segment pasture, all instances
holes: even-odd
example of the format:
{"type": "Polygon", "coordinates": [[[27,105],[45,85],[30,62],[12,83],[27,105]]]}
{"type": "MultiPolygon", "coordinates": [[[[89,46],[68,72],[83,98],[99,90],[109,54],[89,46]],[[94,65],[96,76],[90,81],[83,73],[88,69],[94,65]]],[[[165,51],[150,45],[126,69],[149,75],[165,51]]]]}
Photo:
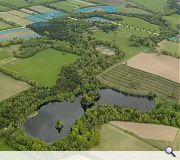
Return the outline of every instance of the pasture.
{"type": "Polygon", "coordinates": [[[8,98],[16,94],[25,90],[29,88],[29,84],[28,86],[26,83],[19,81],[16,80],[11,78],[11,77],[5,75],[1,73],[0,74],[0,101],[4,99],[8,98]]]}
{"type": "Polygon", "coordinates": [[[142,51],[146,50],[147,48],[143,46],[137,47],[135,47],[131,46],[131,41],[130,43],[129,38],[131,35],[132,34],[144,36],[148,35],[149,34],[142,32],[138,32],[134,30],[126,28],[120,28],[122,29],[118,29],[117,31],[106,33],[102,31],[98,30],[93,33],[93,37],[99,40],[107,41],[112,42],[119,46],[122,50],[126,52],[125,56],[125,60],[133,56],[142,51]]]}
{"type": "Polygon", "coordinates": [[[117,10],[117,11],[125,13],[135,13],[144,14],[148,14],[148,15],[153,13],[146,11],[142,9],[136,8],[125,7],[124,5],[118,5],[120,6],[116,6],[117,10]]]}
{"type": "Polygon", "coordinates": [[[173,57],[174,54],[175,58],[177,56],[178,57],[179,56],[180,58],[180,43],[176,42],[169,41],[165,40],[164,40],[159,43],[159,47],[157,49],[158,52],[166,51],[170,52],[173,57]]]}
{"type": "Polygon", "coordinates": [[[177,100],[179,100],[180,88],[180,84],[174,82],[169,80],[144,71],[140,70],[127,66],[123,64],[117,64],[102,72],[99,76],[98,74],[97,78],[100,82],[106,86],[120,90],[129,93],[137,95],[137,94],[142,95],[149,95],[150,93],[154,93],[160,96],[167,97],[177,100]]]}
{"type": "Polygon", "coordinates": [[[178,131],[178,128],[173,127],[169,126],[162,125],[150,124],[143,123],[127,122],[115,121],[111,121],[110,124],[124,130],[126,130],[132,133],[133,133],[138,136],[145,139],[151,139],[164,141],[168,141],[173,142],[175,138],[178,131]]]}
{"type": "Polygon", "coordinates": [[[168,0],[157,0],[159,1],[155,0],[133,0],[133,2],[148,9],[149,10],[156,13],[162,13],[163,11],[164,5],[166,5],[166,1],[168,0]]]}
{"type": "Polygon", "coordinates": [[[15,15],[11,14],[7,12],[0,12],[0,18],[2,18],[8,21],[13,22],[21,26],[25,26],[32,23],[32,21],[25,19],[15,15]]]}
{"type": "Polygon", "coordinates": [[[34,80],[38,82],[40,85],[45,86],[51,86],[55,85],[58,75],[62,66],[67,66],[69,65],[78,59],[78,56],[73,54],[63,52],[51,49],[46,49],[48,50],[45,50],[32,57],[20,60],[10,64],[4,66],[21,74],[20,75],[26,79],[30,80],[34,80]]]}
{"type": "Polygon", "coordinates": [[[156,151],[158,150],[154,147],[146,143],[131,135],[109,124],[106,124],[102,126],[100,132],[101,137],[100,142],[93,150],[100,151],[156,151]]]}
{"type": "Polygon", "coordinates": [[[127,65],[134,68],[150,73],[163,77],[176,82],[179,83],[180,83],[180,72],[179,67],[180,61],[179,59],[168,56],[163,55],[151,54],[141,53],[133,57],[127,61],[127,65]]]}

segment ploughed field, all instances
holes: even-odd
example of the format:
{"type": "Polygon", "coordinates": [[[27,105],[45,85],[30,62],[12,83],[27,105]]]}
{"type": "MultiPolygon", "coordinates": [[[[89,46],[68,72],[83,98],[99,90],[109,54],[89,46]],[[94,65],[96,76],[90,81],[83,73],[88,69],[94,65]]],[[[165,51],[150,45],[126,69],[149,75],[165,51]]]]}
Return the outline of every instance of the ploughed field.
{"type": "Polygon", "coordinates": [[[173,146],[174,150],[180,151],[180,129],[174,127],[162,125],[150,124],[142,123],[126,122],[116,121],[112,121],[107,124],[104,124],[101,128],[100,132],[101,138],[99,144],[92,150],[105,151],[103,150],[112,151],[140,151],[151,151],[164,150],[165,147],[169,145],[173,146]]]}
{"type": "Polygon", "coordinates": [[[174,81],[178,83],[180,83],[180,68],[179,70],[180,61],[179,59],[168,56],[163,55],[151,54],[141,53],[133,57],[127,61],[127,65],[134,68],[151,73],[168,79],[174,81]]]}
{"type": "Polygon", "coordinates": [[[10,77],[1,73],[0,74],[0,101],[7,98],[12,96],[29,88],[29,84],[28,86],[26,83],[13,79],[10,77]]]}
{"type": "Polygon", "coordinates": [[[178,100],[179,100],[180,84],[158,76],[153,74],[149,73],[130,67],[123,64],[116,64],[108,69],[104,71],[104,72],[97,76],[97,78],[100,82],[106,86],[107,86],[127,92],[137,94],[148,94],[155,93],[158,95],[172,98],[178,100]]]}

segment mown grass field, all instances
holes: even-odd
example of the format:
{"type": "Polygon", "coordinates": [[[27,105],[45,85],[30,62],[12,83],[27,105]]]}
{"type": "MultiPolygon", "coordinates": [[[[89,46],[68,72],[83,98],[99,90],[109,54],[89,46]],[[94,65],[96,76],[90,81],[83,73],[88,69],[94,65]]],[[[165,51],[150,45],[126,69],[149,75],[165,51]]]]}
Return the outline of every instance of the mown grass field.
{"type": "Polygon", "coordinates": [[[157,151],[158,149],[146,143],[131,135],[109,124],[104,124],[106,125],[103,125],[100,131],[101,136],[100,143],[92,150],[101,151],[157,151]]]}
{"type": "Polygon", "coordinates": [[[163,5],[165,5],[167,0],[134,0],[134,2],[142,6],[143,6],[148,9],[156,13],[162,13],[162,8],[164,8],[163,5]]]}
{"type": "Polygon", "coordinates": [[[155,93],[160,96],[169,97],[174,99],[179,100],[180,88],[180,84],[174,82],[155,75],[139,70],[129,67],[123,64],[116,64],[105,71],[98,76],[97,77],[100,81],[103,84],[112,88],[119,89],[119,90],[134,94],[138,94],[147,95],[150,93],[155,93]]]}
{"type": "Polygon", "coordinates": [[[126,52],[125,59],[125,60],[128,59],[133,56],[142,51],[146,50],[147,48],[143,46],[139,47],[132,47],[130,42],[129,39],[129,38],[131,35],[132,34],[144,36],[144,37],[148,35],[147,33],[133,30],[134,29],[121,28],[123,29],[118,29],[117,31],[113,32],[106,33],[102,31],[98,30],[95,32],[94,32],[93,36],[97,39],[105,41],[109,41],[114,43],[120,47],[120,48],[126,52]]]}
{"type": "Polygon", "coordinates": [[[7,76],[4,74],[0,73],[0,101],[7,98],[12,96],[20,92],[29,88],[29,84],[28,86],[26,83],[19,81],[16,80],[11,78],[12,77],[7,76]]]}
{"type": "Polygon", "coordinates": [[[15,151],[15,149],[6,144],[2,138],[0,136],[0,151],[15,151]]]}
{"type": "Polygon", "coordinates": [[[32,57],[24,59],[17,61],[14,63],[6,65],[4,66],[10,69],[20,73],[22,77],[23,77],[26,79],[33,80],[37,81],[40,85],[47,86],[51,86],[55,85],[58,75],[62,66],[67,66],[72,63],[78,59],[78,56],[73,54],[63,52],[51,49],[46,49],[48,50],[45,50],[32,57]]]}

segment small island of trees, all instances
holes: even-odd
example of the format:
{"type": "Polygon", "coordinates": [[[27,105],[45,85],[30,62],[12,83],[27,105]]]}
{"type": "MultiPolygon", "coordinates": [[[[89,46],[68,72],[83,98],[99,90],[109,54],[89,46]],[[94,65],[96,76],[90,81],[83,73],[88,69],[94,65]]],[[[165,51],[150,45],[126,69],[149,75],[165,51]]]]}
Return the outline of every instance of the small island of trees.
{"type": "Polygon", "coordinates": [[[63,122],[59,120],[57,120],[55,126],[55,128],[58,130],[59,134],[62,129],[63,127],[63,122]]]}

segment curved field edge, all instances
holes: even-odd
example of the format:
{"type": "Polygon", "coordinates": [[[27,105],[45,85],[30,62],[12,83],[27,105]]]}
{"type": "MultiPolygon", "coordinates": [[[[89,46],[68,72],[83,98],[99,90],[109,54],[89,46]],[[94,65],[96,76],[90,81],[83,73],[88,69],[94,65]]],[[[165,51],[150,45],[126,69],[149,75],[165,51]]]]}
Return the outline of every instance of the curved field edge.
{"type": "Polygon", "coordinates": [[[100,139],[100,143],[94,148],[91,150],[102,151],[102,150],[105,151],[126,151],[158,151],[158,149],[141,140],[136,137],[129,134],[121,130],[120,129],[109,124],[104,124],[101,128],[100,133],[101,137],[100,139]]]}
{"type": "Polygon", "coordinates": [[[155,94],[156,95],[166,97],[180,101],[179,96],[180,88],[180,84],[177,83],[164,78],[147,72],[136,69],[133,68],[119,63],[109,68],[96,77],[98,78],[97,79],[105,86],[125,92],[132,94],[139,95],[147,95],[151,96],[155,94]]]}

